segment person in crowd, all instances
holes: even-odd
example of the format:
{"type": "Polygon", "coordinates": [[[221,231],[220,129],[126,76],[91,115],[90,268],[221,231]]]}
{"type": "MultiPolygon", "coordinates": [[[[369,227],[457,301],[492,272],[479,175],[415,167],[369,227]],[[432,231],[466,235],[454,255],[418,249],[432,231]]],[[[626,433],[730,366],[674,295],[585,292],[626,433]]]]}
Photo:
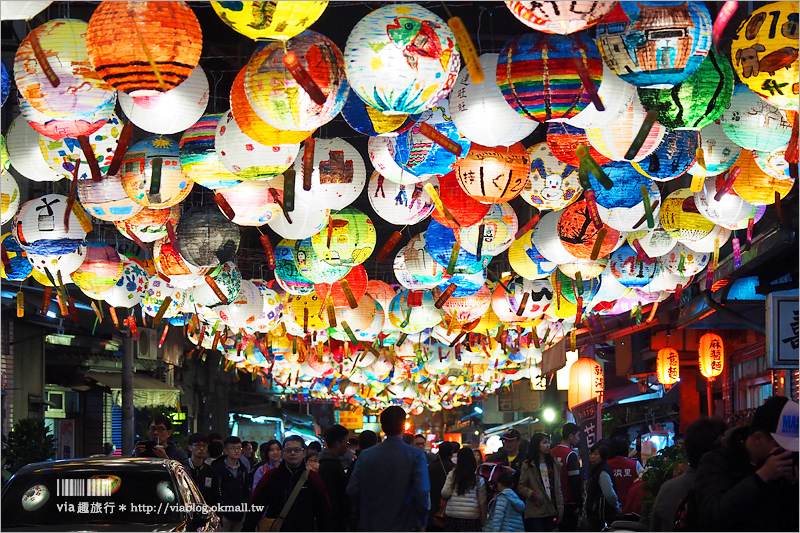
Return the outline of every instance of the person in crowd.
{"type": "Polygon", "coordinates": [[[610,452],[611,456],[608,460],[608,464],[611,469],[613,474],[618,497],[621,504],[626,501],[629,490],[639,475],[643,468],[639,461],[628,457],[630,447],[628,440],[627,435],[616,435],[610,439],[610,452]]]}
{"type": "Polygon", "coordinates": [[[434,516],[439,512],[440,496],[449,472],[452,471],[455,466],[451,459],[454,442],[446,441],[440,444],[434,462],[429,465],[428,469],[431,491],[431,504],[428,516],[428,531],[442,531],[439,527],[434,524],[434,516]]]}
{"type": "Polygon", "coordinates": [[[473,453],[475,457],[476,463],[479,465],[483,463],[484,461],[484,457],[483,452],[477,447],[473,449],[473,453]]]}
{"type": "Polygon", "coordinates": [[[643,476],[647,469],[643,468],[640,472],[638,477],[634,481],[629,490],[625,500],[622,504],[621,514],[625,517],[635,515],[641,518],[643,511],[642,507],[645,494],[643,476]]]}
{"type": "Polygon", "coordinates": [[[722,445],[705,454],[698,465],[695,486],[699,524],[704,531],[800,531],[798,506],[800,499],[798,495],[798,403],[785,397],[775,396],[768,399],[755,410],[749,426],[737,428],[727,435],[722,445]]]}
{"type": "Polygon", "coordinates": [[[314,451],[318,453],[322,450],[322,444],[316,441],[313,441],[307,445],[307,452],[310,451],[314,451]]]}
{"type": "Polygon", "coordinates": [[[580,429],[575,423],[566,423],[561,429],[561,443],[551,449],[551,455],[560,462],[560,484],[564,508],[563,515],[558,527],[560,531],[576,531],[583,504],[583,479],[580,462],[576,448],[580,441],[580,429]]]}
{"type": "MultiPolygon", "coordinates": [[[[696,471],[704,454],[720,444],[721,439],[727,428],[726,424],[719,418],[701,417],[690,424],[686,430],[683,443],[688,460],[688,469],[681,475],[665,482],[661,487],[657,495],[653,508],[650,527],[651,531],[673,531],[677,512],[679,507],[694,489],[696,478],[696,471]]],[[[696,501],[692,493],[691,507],[696,510],[696,501]]],[[[694,524],[693,530],[699,528],[699,524],[694,524]]],[[[695,515],[689,519],[696,519],[695,515]]]]}
{"type": "Polygon", "coordinates": [[[340,457],[340,461],[344,470],[349,474],[351,472],[359,450],[357,439],[353,438],[348,440],[348,446],[346,452],[340,457]]]}
{"type": "Polygon", "coordinates": [[[614,483],[613,474],[607,462],[610,455],[609,444],[607,440],[600,440],[590,448],[590,467],[585,506],[585,521],[583,525],[583,531],[599,531],[616,519],[620,511],[620,506],[614,483]]]}
{"type": "Polygon", "coordinates": [[[446,531],[479,531],[485,521],[487,513],[487,495],[484,479],[476,474],[477,466],[471,448],[465,447],[459,450],[457,456],[457,465],[448,474],[444,486],[441,491],[441,496],[448,500],[445,510],[446,531]]]}
{"type": "Polygon", "coordinates": [[[155,457],[165,459],[172,459],[184,463],[188,460],[186,453],[177,446],[170,438],[172,434],[172,424],[170,418],[160,414],[157,414],[150,419],[148,426],[148,432],[149,440],[154,444],[150,446],[144,442],[138,441],[134,450],[134,455],[138,457],[155,457]]]}
{"type": "Polygon", "coordinates": [[[522,440],[520,432],[514,429],[508,429],[501,437],[503,445],[499,450],[487,458],[487,462],[493,462],[502,464],[502,465],[511,467],[515,472],[515,481],[512,487],[515,491],[518,484],[522,466],[522,463],[525,458],[524,453],[527,450],[521,450],[522,444],[522,440]]]}
{"type": "Polygon", "coordinates": [[[254,456],[254,448],[251,441],[242,440],[242,458],[246,460],[249,464],[249,468],[252,472],[252,468],[256,462],[254,456]]]}
{"type": "Polygon", "coordinates": [[[506,470],[499,473],[496,483],[497,494],[490,504],[487,521],[483,531],[488,532],[524,532],[523,513],[525,509],[525,504],[514,491],[512,487],[515,477],[512,470],[506,470]]]}
{"type": "Polygon", "coordinates": [[[414,446],[425,452],[428,465],[430,465],[435,459],[435,454],[431,453],[426,450],[427,441],[426,437],[422,434],[415,434],[414,437],[414,446]]]}
{"type": "Polygon", "coordinates": [[[359,530],[364,531],[424,531],[430,506],[430,485],[425,455],[422,451],[403,442],[402,437],[406,414],[401,406],[389,406],[381,412],[380,419],[382,430],[387,436],[382,443],[361,452],[347,486],[347,494],[359,507],[359,530]]]}
{"type": "Polygon", "coordinates": [[[537,433],[532,436],[526,458],[523,463],[517,492],[526,504],[524,523],[526,531],[553,531],[563,514],[563,498],[560,483],[560,469],[550,452],[549,437],[543,433],[537,433]]]}
{"type": "Polygon", "coordinates": [[[348,429],[338,424],[327,429],[323,436],[325,446],[319,454],[319,472],[325,484],[332,508],[332,519],[333,531],[346,531],[350,505],[346,492],[348,479],[345,471],[340,462],[340,457],[345,454],[348,448],[348,429]]]}
{"type": "Polygon", "coordinates": [[[306,455],[306,467],[310,470],[315,472],[319,472],[320,463],[319,460],[319,453],[312,449],[308,449],[306,455]]]}
{"type": "MultiPolygon", "coordinates": [[[[377,444],[378,442],[378,435],[374,432],[370,430],[365,430],[360,433],[357,440],[358,442],[357,447],[359,454],[365,450],[377,444]]],[[[352,450],[351,445],[352,437],[348,442],[348,450],[352,450]]]]}
{"type": "Polygon", "coordinates": [[[262,477],[269,469],[276,468],[280,463],[282,456],[282,446],[280,441],[273,439],[261,445],[260,452],[262,459],[262,461],[253,472],[253,479],[252,486],[254,489],[262,477]]]}
{"type": "Polygon", "coordinates": [[[244,531],[255,531],[261,518],[279,518],[296,485],[302,483],[296,499],[286,513],[280,531],[332,531],[331,510],[325,483],[319,473],[307,469],[305,461],[306,445],[301,436],[291,435],[283,440],[283,459],[278,467],[268,470],[260,480],[253,491],[250,501],[251,510],[245,519],[244,531]],[[260,512],[252,510],[253,506],[264,506],[264,510],[260,512]]]}
{"type": "Polygon", "coordinates": [[[403,441],[407,444],[413,446],[414,446],[414,435],[410,433],[404,433],[402,437],[403,441]]]}
{"type": "MultiPolygon", "coordinates": [[[[229,436],[223,443],[225,455],[213,462],[211,466],[220,478],[221,495],[220,504],[235,506],[246,503],[250,494],[250,487],[248,483],[248,469],[242,462],[240,458],[242,453],[242,440],[235,436],[229,436]]],[[[245,515],[241,512],[220,512],[222,520],[222,531],[241,531],[245,515]]]]}
{"type": "Polygon", "coordinates": [[[207,436],[197,433],[193,433],[188,438],[188,442],[191,455],[184,465],[189,472],[192,478],[207,504],[212,505],[218,504],[221,498],[220,485],[220,477],[214,469],[209,465],[205,463],[208,452],[208,440],[207,436]]]}
{"type": "Polygon", "coordinates": [[[208,451],[208,456],[205,460],[206,463],[210,465],[221,458],[224,458],[224,446],[222,441],[213,440],[209,442],[208,451]]]}

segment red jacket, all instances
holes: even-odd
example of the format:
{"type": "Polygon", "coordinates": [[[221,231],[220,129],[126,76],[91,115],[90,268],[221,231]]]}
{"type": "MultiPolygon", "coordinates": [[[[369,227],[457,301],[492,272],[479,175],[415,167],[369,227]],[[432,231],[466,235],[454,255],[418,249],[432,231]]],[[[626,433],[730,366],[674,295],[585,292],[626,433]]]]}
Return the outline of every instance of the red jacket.
{"type": "Polygon", "coordinates": [[[625,502],[629,491],[634,482],[638,477],[638,461],[636,460],[621,456],[618,456],[608,459],[608,464],[612,471],[617,491],[618,499],[621,504],[625,502]]]}

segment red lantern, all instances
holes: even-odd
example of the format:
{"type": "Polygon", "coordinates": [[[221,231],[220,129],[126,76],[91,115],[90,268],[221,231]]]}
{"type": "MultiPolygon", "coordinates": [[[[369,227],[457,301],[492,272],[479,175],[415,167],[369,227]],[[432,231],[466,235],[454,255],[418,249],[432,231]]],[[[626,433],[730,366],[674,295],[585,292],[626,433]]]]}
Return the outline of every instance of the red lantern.
{"type": "Polygon", "coordinates": [[[326,296],[330,296],[333,302],[334,307],[350,307],[346,293],[341,282],[346,280],[355,301],[359,302],[366,292],[368,280],[366,272],[363,266],[359,264],[353,267],[348,274],[341,279],[330,284],[324,283],[314,284],[314,290],[316,295],[324,301],[326,296]]]}
{"type": "Polygon", "coordinates": [[[698,351],[699,355],[699,362],[701,374],[711,381],[722,373],[724,366],[724,347],[722,339],[719,335],[710,332],[705,334],[700,338],[698,351]]]}
{"type": "MultiPolygon", "coordinates": [[[[439,177],[439,195],[442,202],[462,227],[470,226],[480,221],[489,211],[490,205],[482,203],[468,195],[459,185],[454,171],[439,177]]],[[[455,223],[441,213],[438,208],[433,210],[432,216],[439,223],[451,229],[457,227],[455,223]]]]}
{"type": "Polygon", "coordinates": [[[569,376],[568,405],[571,410],[576,406],[593,398],[599,398],[602,402],[602,395],[604,388],[604,381],[602,367],[598,362],[590,358],[580,358],[570,366],[569,376]]]}
{"type": "Polygon", "coordinates": [[[656,373],[658,381],[668,388],[679,380],[679,356],[677,351],[673,348],[667,347],[659,350],[657,354],[657,368],[656,373]]]}

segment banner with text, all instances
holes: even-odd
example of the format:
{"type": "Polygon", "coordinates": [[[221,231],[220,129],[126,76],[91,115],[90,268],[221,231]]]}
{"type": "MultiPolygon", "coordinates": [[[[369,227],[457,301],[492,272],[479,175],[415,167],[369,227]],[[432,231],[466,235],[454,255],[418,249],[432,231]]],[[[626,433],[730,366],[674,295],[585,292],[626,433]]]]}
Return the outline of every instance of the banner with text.
{"type": "Polygon", "coordinates": [[[598,398],[597,397],[577,405],[571,410],[580,429],[580,440],[579,447],[584,473],[588,472],[590,464],[589,459],[589,449],[598,441],[602,438],[602,403],[598,402],[598,398]]]}

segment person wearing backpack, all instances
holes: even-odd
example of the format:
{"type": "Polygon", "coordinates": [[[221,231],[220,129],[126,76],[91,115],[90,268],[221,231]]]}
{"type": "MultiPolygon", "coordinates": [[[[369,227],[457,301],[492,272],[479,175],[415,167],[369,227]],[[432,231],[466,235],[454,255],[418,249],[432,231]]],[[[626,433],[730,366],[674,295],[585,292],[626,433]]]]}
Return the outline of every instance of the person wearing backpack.
{"type": "Polygon", "coordinates": [[[469,447],[464,447],[458,450],[456,466],[448,474],[440,495],[448,501],[445,510],[445,525],[447,531],[479,531],[485,520],[487,510],[486,489],[484,479],[476,474],[477,466],[473,452],[469,447]]]}
{"type": "Polygon", "coordinates": [[[499,532],[520,533],[525,531],[523,519],[523,513],[525,509],[525,504],[512,489],[515,482],[515,476],[513,470],[507,469],[500,472],[496,481],[496,495],[489,507],[489,513],[483,532],[499,532]]]}
{"type": "Polygon", "coordinates": [[[690,424],[686,430],[683,441],[684,448],[687,454],[689,467],[684,473],[664,483],[660,489],[656,498],[652,513],[650,531],[674,531],[676,524],[676,515],[680,514],[678,521],[679,527],[684,530],[699,530],[699,524],[693,523],[696,504],[694,500],[694,489],[696,477],[696,470],[703,455],[718,445],[721,438],[727,428],[726,424],[720,419],[707,417],[701,417],[690,424]]]}

